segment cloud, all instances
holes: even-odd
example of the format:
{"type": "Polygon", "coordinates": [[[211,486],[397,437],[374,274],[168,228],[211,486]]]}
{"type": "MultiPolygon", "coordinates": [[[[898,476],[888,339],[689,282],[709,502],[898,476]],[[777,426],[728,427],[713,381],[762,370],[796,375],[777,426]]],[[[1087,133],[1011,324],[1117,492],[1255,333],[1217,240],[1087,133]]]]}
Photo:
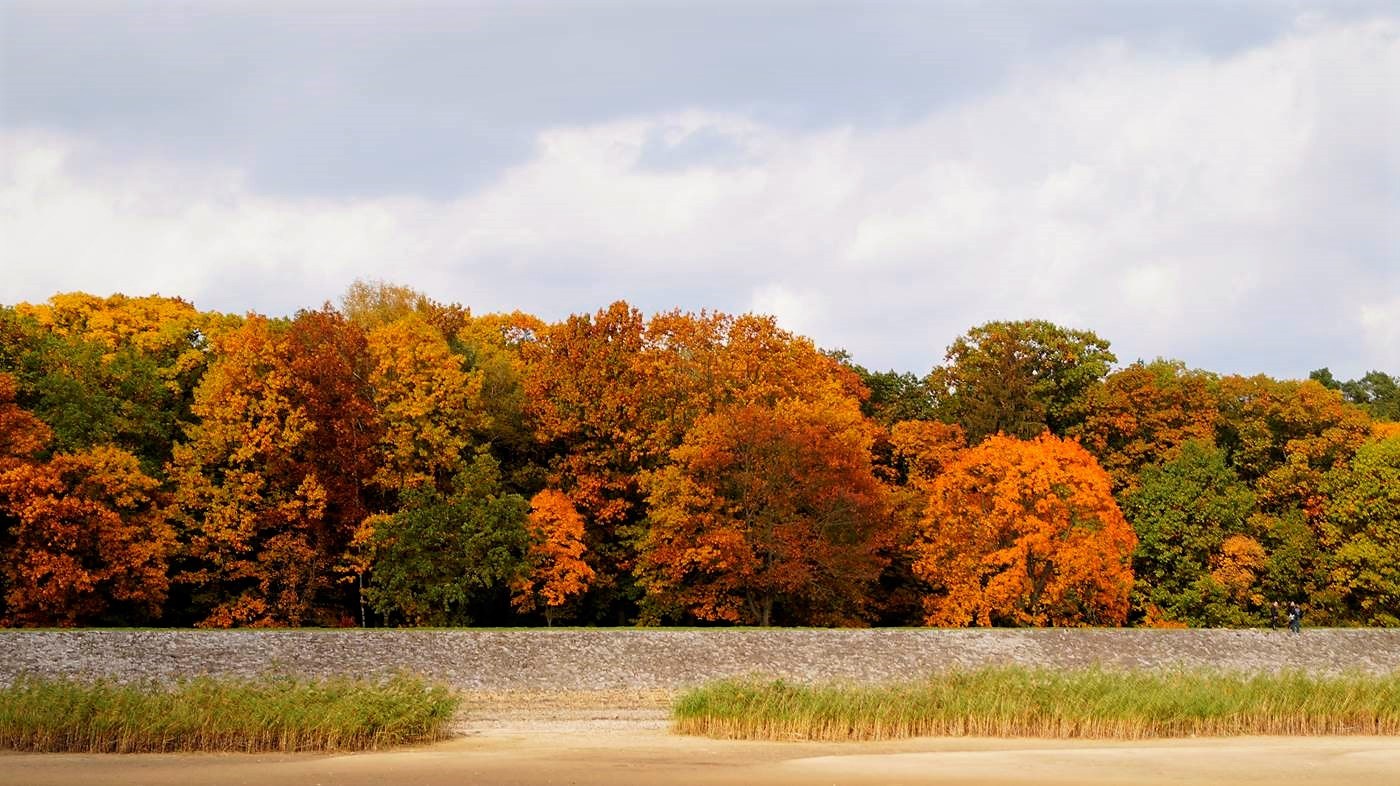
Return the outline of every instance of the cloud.
{"type": "Polygon", "coordinates": [[[1070,52],[1011,75],[999,88],[891,126],[784,128],[742,112],[697,110],[653,113],[543,130],[526,159],[461,197],[306,198],[263,193],[242,169],[150,159],[111,162],[96,138],[40,132],[6,134],[0,171],[0,300],[39,299],[63,289],[158,291],[189,296],[205,307],[284,312],[334,297],[356,276],[388,277],[482,309],[523,308],[553,318],[625,297],[643,308],[767,309],[827,347],[845,346],[864,365],[926,371],[956,334],[986,319],[1041,317],[1095,330],[1112,341],[1121,359],[1167,355],[1216,370],[1299,375],[1324,364],[1343,375],[1400,366],[1395,302],[1378,293],[1399,292],[1400,145],[1400,25],[1387,21],[1339,24],[1309,20],[1268,44],[1219,56],[1146,53],[1111,42],[1070,52]]]}

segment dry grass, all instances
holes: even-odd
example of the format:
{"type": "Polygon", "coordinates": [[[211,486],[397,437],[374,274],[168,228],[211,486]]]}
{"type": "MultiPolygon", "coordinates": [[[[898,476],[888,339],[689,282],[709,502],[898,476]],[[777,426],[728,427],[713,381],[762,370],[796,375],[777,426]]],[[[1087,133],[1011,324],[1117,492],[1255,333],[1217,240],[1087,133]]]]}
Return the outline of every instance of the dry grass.
{"type": "Polygon", "coordinates": [[[287,678],[244,680],[197,678],[171,686],[23,679],[0,690],[0,749],[48,752],[324,751],[369,749],[441,738],[460,700],[450,690],[402,675],[384,683],[347,680],[306,681],[287,678]]]}
{"type": "Polygon", "coordinates": [[[1165,672],[1088,670],[1060,671],[1012,667],[945,673],[914,683],[873,687],[796,685],[779,681],[724,681],[689,691],[674,706],[674,728],[681,733],[740,739],[874,740],[923,736],[971,736],[1136,739],[1183,736],[1400,734],[1400,674],[1315,676],[1303,673],[1247,674],[1194,671],[1165,672]]]}

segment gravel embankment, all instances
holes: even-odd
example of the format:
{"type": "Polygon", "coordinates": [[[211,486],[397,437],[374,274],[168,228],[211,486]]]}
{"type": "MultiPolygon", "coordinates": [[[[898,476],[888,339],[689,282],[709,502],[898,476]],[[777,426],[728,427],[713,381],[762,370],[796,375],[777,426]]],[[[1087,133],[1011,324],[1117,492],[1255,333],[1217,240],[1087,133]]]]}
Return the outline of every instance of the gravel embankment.
{"type": "Polygon", "coordinates": [[[1255,671],[1294,669],[1320,672],[1400,670],[1400,630],[1306,630],[1298,637],[1282,631],[1234,630],[981,629],[972,630],[646,629],[464,630],[224,631],[150,630],[0,631],[0,682],[7,683],[22,674],[164,681],[201,674],[249,676],[273,672],[315,677],[339,675],[370,676],[408,670],[462,689],[480,692],[547,691],[670,691],[722,677],[758,674],[804,681],[835,680],[862,682],[900,681],[941,669],[997,664],[1054,667],[1168,668],[1180,666],[1255,671]]]}

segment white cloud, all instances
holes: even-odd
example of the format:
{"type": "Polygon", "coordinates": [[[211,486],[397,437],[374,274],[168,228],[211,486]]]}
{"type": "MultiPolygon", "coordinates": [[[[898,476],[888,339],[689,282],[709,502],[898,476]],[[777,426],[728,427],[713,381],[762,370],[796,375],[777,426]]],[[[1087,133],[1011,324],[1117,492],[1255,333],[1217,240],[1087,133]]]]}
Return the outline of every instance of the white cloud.
{"type": "Polygon", "coordinates": [[[1396,305],[1375,294],[1400,289],[1394,216],[1400,213],[1400,26],[1388,22],[1334,27],[1313,19],[1270,45],[1224,59],[1147,57],[1113,46],[1083,51],[1014,76],[997,91],[894,127],[785,131],[741,114],[697,111],[628,118],[541,133],[533,157],[461,199],[295,199],[260,194],[236,169],[210,170],[150,161],[92,165],[94,141],[40,134],[8,135],[0,148],[0,302],[42,298],[60,289],[179,293],[210,307],[283,311],[334,296],[357,275],[396,279],[481,309],[524,307],[551,318],[625,297],[645,306],[768,310],[827,346],[845,346],[864,364],[926,370],[956,334],[985,319],[1041,316],[1091,328],[1113,341],[1121,359],[1173,355],[1214,369],[1300,374],[1327,363],[1341,374],[1397,362],[1396,305]],[[650,167],[648,151],[677,149],[701,136],[724,143],[734,154],[650,167]],[[1367,329],[1371,343],[1339,340],[1339,322],[1367,329]]]}

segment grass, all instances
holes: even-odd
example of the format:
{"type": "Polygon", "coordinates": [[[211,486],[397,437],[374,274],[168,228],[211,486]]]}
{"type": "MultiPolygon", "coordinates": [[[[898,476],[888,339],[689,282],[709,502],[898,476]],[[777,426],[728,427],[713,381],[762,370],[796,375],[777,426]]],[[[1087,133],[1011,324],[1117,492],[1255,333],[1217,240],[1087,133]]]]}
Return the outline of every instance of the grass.
{"type": "Polygon", "coordinates": [[[941,674],[914,683],[880,686],[803,686],[780,681],[732,680],[706,685],[683,694],[673,707],[674,728],[681,733],[736,739],[876,740],[921,736],[968,736],[1137,739],[1181,736],[1400,734],[1400,674],[1321,676],[1302,673],[1246,674],[1199,671],[1168,672],[1088,670],[1064,671],[1001,667],[941,674]]]}
{"type": "Polygon", "coordinates": [[[414,677],[400,676],[381,683],[343,679],[312,681],[283,678],[242,680],[201,677],[166,686],[21,678],[8,687],[0,687],[0,750],[47,752],[336,751],[369,749],[441,738],[460,700],[453,692],[414,677]]]}

